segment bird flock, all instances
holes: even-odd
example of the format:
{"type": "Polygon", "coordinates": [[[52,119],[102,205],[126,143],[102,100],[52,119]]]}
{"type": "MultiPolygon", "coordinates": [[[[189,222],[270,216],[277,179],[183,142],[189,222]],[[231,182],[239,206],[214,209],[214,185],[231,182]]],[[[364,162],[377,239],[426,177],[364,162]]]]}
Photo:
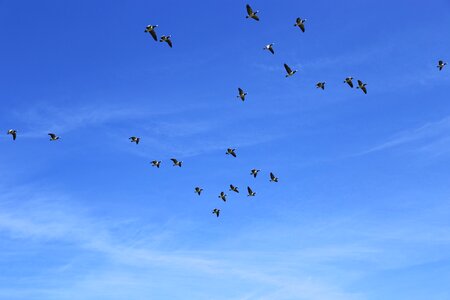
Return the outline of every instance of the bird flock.
{"type": "MultiPolygon", "coordinates": [[[[256,21],[261,21],[258,15],[259,11],[254,9],[248,4],[246,4],[247,19],[252,19],[256,21]]],[[[158,36],[155,30],[160,26],[156,25],[147,25],[144,32],[150,34],[154,41],[158,41],[158,36]]],[[[306,30],[305,26],[306,20],[299,17],[295,21],[294,26],[299,28],[304,34],[306,30]]],[[[171,35],[160,35],[159,42],[166,42],[171,49],[173,46],[171,35]]],[[[286,78],[293,76],[298,70],[293,69],[286,63],[284,63],[284,68],[286,72],[286,78]]],[[[367,94],[367,84],[358,78],[356,89],[360,89],[365,94],[367,94]]],[[[247,94],[241,87],[238,87],[238,94],[237,96],[240,100],[245,101],[247,94]]],[[[264,46],[263,50],[268,51],[273,55],[275,54],[274,43],[271,43],[264,46]]],[[[344,79],[343,83],[347,84],[350,88],[354,88],[353,77],[349,76],[344,79]]],[[[226,155],[230,155],[235,158],[237,157],[236,150],[235,148],[228,148],[225,153],[226,155]]],[[[182,167],[183,162],[175,158],[171,158],[172,164],[175,167],[182,167]]],[[[7,134],[12,136],[13,141],[15,141],[17,137],[17,130],[11,129],[6,132],[7,134]]],[[[226,203],[228,195],[222,190],[217,197],[226,203]]],[[[448,64],[442,60],[439,60],[437,66],[438,70],[441,71],[448,64]]],[[[240,193],[239,188],[231,183],[229,186],[229,191],[235,193],[240,193]]],[[[249,186],[247,186],[247,196],[252,197],[256,196],[256,192],[249,186]]],[[[53,133],[48,133],[51,142],[60,140],[60,137],[53,133]]],[[[278,183],[278,179],[273,172],[269,172],[270,182],[278,183]]],[[[129,140],[137,145],[140,143],[141,137],[131,136],[129,140]]],[[[318,89],[325,90],[326,82],[316,82],[316,88],[318,89]]],[[[161,166],[162,161],[156,160],[151,161],[151,165],[159,169],[161,166]]],[[[256,178],[261,170],[259,169],[251,169],[250,175],[256,178]]],[[[204,190],[202,187],[196,186],[193,191],[200,196],[204,190]]],[[[211,212],[218,218],[222,210],[216,207],[211,212]]]]}

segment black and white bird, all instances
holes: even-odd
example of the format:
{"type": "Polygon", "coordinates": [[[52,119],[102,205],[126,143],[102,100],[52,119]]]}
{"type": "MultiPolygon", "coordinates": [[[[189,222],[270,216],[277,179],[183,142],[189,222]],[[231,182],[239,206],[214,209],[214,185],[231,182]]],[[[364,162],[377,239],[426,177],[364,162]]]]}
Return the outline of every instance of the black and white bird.
{"type": "Polygon", "coordinates": [[[299,16],[296,20],[296,21],[294,25],[295,27],[299,27],[303,33],[304,31],[305,33],[305,25],[306,19],[301,19],[299,16]]]}
{"type": "Polygon", "coordinates": [[[447,64],[448,63],[441,60],[439,60],[438,63],[437,67],[439,70],[440,71],[444,68],[445,64],[446,66],[447,64]]]}
{"type": "Polygon", "coordinates": [[[171,35],[163,35],[162,37],[161,35],[160,42],[166,42],[169,46],[170,47],[172,48],[172,44],[171,35]]]}
{"type": "Polygon", "coordinates": [[[145,31],[143,32],[148,32],[153,38],[156,42],[158,40],[157,35],[155,31],[155,29],[159,26],[157,25],[147,25],[145,31]]]}
{"type": "Polygon", "coordinates": [[[222,191],[219,195],[218,198],[222,199],[225,203],[227,201],[226,197],[228,196],[222,191]]]}
{"type": "Polygon", "coordinates": [[[255,196],[256,195],[256,191],[255,193],[249,186],[247,187],[248,195],[246,196],[255,196]]]}
{"type": "Polygon", "coordinates": [[[235,150],[237,149],[229,148],[228,148],[225,154],[229,155],[233,155],[231,156],[235,157],[237,156],[235,150]]]}
{"type": "Polygon", "coordinates": [[[235,185],[230,184],[230,189],[229,190],[234,192],[239,193],[238,187],[234,186],[235,185]]]}
{"type": "Polygon", "coordinates": [[[195,193],[197,193],[198,195],[202,195],[201,194],[203,190],[203,189],[199,187],[195,187],[195,193]]]}
{"type": "Polygon", "coordinates": [[[274,43],[271,43],[267,45],[263,48],[263,50],[267,50],[271,52],[273,54],[274,54],[274,50],[273,47],[274,43]]]}
{"type": "Polygon", "coordinates": [[[50,137],[50,141],[55,141],[60,139],[60,137],[53,133],[48,133],[48,134],[50,137]]]}
{"type": "Polygon", "coordinates": [[[17,135],[17,131],[12,129],[8,130],[7,133],[8,135],[12,135],[13,140],[16,140],[17,135]]]}
{"type": "Polygon", "coordinates": [[[250,175],[252,175],[255,179],[260,171],[259,169],[252,169],[250,175]]]}
{"type": "Polygon", "coordinates": [[[237,98],[239,98],[243,101],[245,101],[245,98],[247,94],[248,93],[244,92],[244,90],[240,88],[238,88],[238,94],[237,98]]]}
{"type": "Polygon", "coordinates": [[[259,17],[257,16],[258,10],[254,11],[253,10],[249,4],[246,5],[247,14],[246,18],[251,18],[257,21],[259,21],[259,17]]]}
{"type": "Polygon", "coordinates": [[[153,167],[161,168],[160,167],[161,161],[153,160],[151,163],[153,167]]]}
{"type": "Polygon", "coordinates": [[[270,182],[278,182],[278,177],[276,177],[271,171],[270,173],[270,182]]]}
{"type": "Polygon", "coordinates": [[[135,145],[139,144],[140,140],[140,138],[138,137],[133,136],[129,138],[130,142],[135,143],[137,144],[135,145]]]}
{"type": "Polygon", "coordinates": [[[362,82],[361,80],[356,81],[358,82],[358,84],[357,89],[361,89],[366,95],[367,93],[366,85],[368,84],[362,82]]]}
{"type": "Polygon", "coordinates": [[[293,70],[285,63],[284,62],[284,67],[287,73],[286,77],[289,77],[293,75],[297,72],[297,70],[293,70]]]}
{"type": "Polygon", "coordinates": [[[325,86],[326,82],[319,82],[316,84],[316,88],[319,88],[323,90],[325,89],[325,86]]]}
{"type": "Polygon", "coordinates": [[[220,211],[220,209],[214,208],[212,212],[212,213],[216,215],[216,217],[219,217],[220,211]]]}
{"type": "Polygon", "coordinates": [[[353,77],[347,77],[346,79],[345,77],[344,83],[346,83],[352,88],[354,87],[353,83],[352,79],[353,81],[353,77]]]}
{"type": "Polygon", "coordinates": [[[173,166],[176,166],[181,167],[183,162],[181,161],[176,160],[178,159],[172,158],[171,159],[172,163],[173,161],[173,166]]]}

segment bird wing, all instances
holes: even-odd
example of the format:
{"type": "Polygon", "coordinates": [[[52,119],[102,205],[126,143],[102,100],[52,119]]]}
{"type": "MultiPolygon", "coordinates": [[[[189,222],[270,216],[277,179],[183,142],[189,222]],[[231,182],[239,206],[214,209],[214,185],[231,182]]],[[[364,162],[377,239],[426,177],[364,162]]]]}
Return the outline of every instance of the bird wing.
{"type": "Polygon", "coordinates": [[[177,159],[173,158],[171,158],[171,160],[174,164],[178,163],[177,159]]]}
{"type": "Polygon", "coordinates": [[[233,151],[232,150],[231,155],[234,157],[236,157],[236,153],[233,151]]]}
{"type": "Polygon", "coordinates": [[[442,65],[443,63],[442,59],[441,61],[440,59],[438,62],[438,65],[442,65]]]}
{"type": "Polygon", "coordinates": [[[12,132],[13,140],[16,140],[17,133],[14,131],[12,132]]]}
{"type": "Polygon", "coordinates": [[[292,73],[292,71],[290,67],[285,63],[284,65],[285,69],[288,74],[292,73]]]}
{"type": "Polygon", "coordinates": [[[258,16],[254,14],[252,17],[254,20],[259,21],[259,17],[258,16]]]}
{"type": "Polygon", "coordinates": [[[157,41],[157,36],[155,31],[154,30],[150,30],[149,32],[151,36],[152,36],[155,41],[157,41]]]}
{"type": "Polygon", "coordinates": [[[361,89],[365,94],[367,94],[367,90],[365,86],[362,86],[361,89]]]}
{"type": "Polygon", "coordinates": [[[55,134],[51,133],[47,134],[52,138],[55,138],[57,136],[55,134]]]}
{"type": "Polygon", "coordinates": [[[273,173],[271,171],[270,176],[270,177],[272,180],[276,178],[275,177],[273,173]]]}
{"type": "Polygon", "coordinates": [[[303,32],[305,32],[305,27],[303,23],[301,23],[300,22],[299,27],[302,31],[303,32]]]}
{"type": "Polygon", "coordinates": [[[248,15],[252,15],[253,13],[253,11],[250,5],[248,4],[247,3],[246,8],[248,15]]]}
{"type": "Polygon", "coordinates": [[[166,41],[171,48],[172,48],[172,41],[169,39],[166,40],[166,41]]]}
{"type": "Polygon", "coordinates": [[[268,49],[273,55],[274,53],[274,51],[272,47],[269,47],[268,49]]]}
{"type": "Polygon", "coordinates": [[[251,188],[249,187],[247,187],[248,193],[249,194],[253,194],[253,192],[251,188]]]}
{"type": "Polygon", "coordinates": [[[244,93],[244,91],[240,88],[238,88],[239,95],[243,95],[244,93]]]}
{"type": "Polygon", "coordinates": [[[350,79],[348,82],[347,80],[348,85],[352,88],[353,88],[353,83],[350,79]]]}
{"type": "Polygon", "coordinates": [[[361,80],[357,80],[359,86],[362,86],[363,84],[363,82],[361,80]]]}

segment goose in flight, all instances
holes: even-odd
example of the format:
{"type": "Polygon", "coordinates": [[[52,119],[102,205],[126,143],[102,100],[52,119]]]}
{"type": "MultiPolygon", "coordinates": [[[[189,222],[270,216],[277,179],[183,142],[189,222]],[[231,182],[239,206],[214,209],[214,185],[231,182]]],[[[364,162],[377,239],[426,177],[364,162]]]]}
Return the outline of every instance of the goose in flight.
{"type": "Polygon", "coordinates": [[[246,18],[251,18],[257,21],[259,21],[259,17],[257,16],[258,10],[254,11],[253,10],[249,4],[246,5],[247,14],[246,18]]]}
{"type": "Polygon", "coordinates": [[[238,187],[234,186],[235,185],[230,184],[230,189],[229,190],[234,192],[239,193],[238,187]]]}
{"type": "Polygon", "coordinates": [[[247,187],[248,195],[246,196],[255,196],[256,195],[256,191],[255,193],[249,186],[247,187]]]}
{"type": "Polygon", "coordinates": [[[447,64],[448,63],[441,60],[439,60],[438,63],[437,67],[439,70],[440,71],[444,68],[445,64],[446,66],[447,64]]]}
{"type": "Polygon", "coordinates": [[[245,96],[248,94],[245,92],[240,88],[238,88],[238,94],[237,98],[239,98],[243,101],[245,101],[245,96]]]}
{"type": "Polygon", "coordinates": [[[304,23],[306,22],[306,19],[301,19],[299,16],[296,20],[296,24],[295,22],[294,27],[299,27],[303,33],[304,31],[305,33],[305,27],[304,23]]]}
{"type": "Polygon", "coordinates": [[[212,212],[214,214],[218,217],[219,217],[220,211],[220,209],[214,208],[212,212]]]}
{"type": "Polygon", "coordinates": [[[160,42],[167,42],[167,44],[170,45],[168,46],[172,48],[172,44],[171,35],[163,35],[162,37],[161,35],[160,42]]]}
{"type": "Polygon", "coordinates": [[[346,83],[352,88],[354,87],[353,83],[352,79],[353,81],[353,77],[349,77],[345,78],[344,84],[345,83],[346,83]]]}
{"type": "Polygon", "coordinates": [[[287,73],[286,77],[289,77],[293,75],[297,72],[297,70],[293,70],[285,63],[284,62],[284,67],[287,73]]]}
{"type": "Polygon", "coordinates": [[[270,173],[270,182],[278,182],[278,177],[276,177],[271,171],[270,173]]]}
{"type": "Polygon", "coordinates": [[[358,80],[358,84],[357,89],[361,89],[366,95],[367,93],[366,85],[368,84],[362,82],[361,80],[358,80]]]}
{"type": "Polygon", "coordinates": [[[218,197],[218,198],[222,199],[225,203],[227,201],[226,197],[228,196],[222,191],[218,197]]]}
{"type": "Polygon", "coordinates": [[[16,140],[17,132],[16,130],[11,129],[9,130],[8,130],[7,134],[10,135],[12,135],[13,140],[16,140]]]}
{"type": "Polygon", "coordinates": [[[203,189],[199,187],[195,187],[195,193],[198,193],[196,194],[201,195],[201,193],[203,190],[203,189]]]}
{"type": "Polygon", "coordinates": [[[161,161],[153,160],[151,163],[153,167],[161,168],[160,167],[161,161]]]}
{"type": "Polygon", "coordinates": [[[273,54],[274,54],[274,50],[273,47],[274,43],[273,43],[266,45],[263,49],[263,50],[267,50],[271,52],[273,54]]]}
{"type": "Polygon", "coordinates": [[[48,133],[48,134],[50,137],[50,141],[55,141],[60,139],[60,137],[53,133],[48,133]]]}
{"type": "Polygon", "coordinates": [[[234,157],[235,157],[237,156],[235,152],[236,149],[230,148],[228,148],[226,153],[224,154],[231,155],[234,157]]]}
{"type": "Polygon", "coordinates": [[[157,37],[155,30],[158,26],[159,25],[147,25],[145,31],[143,32],[148,32],[153,38],[156,42],[158,40],[157,37]]]}
{"type": "Polygon", "coordinates": [[[252,169],[250,175],[252,175],[255,179],[260,171],[259,169],[252,169]]]}
{"type": "Polygon", "coordinates": [[[181,161],[176,160],[178,159],[172,158],[171,159],[172,163],[173,161],[173,166],[177,166],[181,167],[183,162],[181,161]]]}
{"type": "Polygon", "coordinates": [[[316,84],[316,88],[319,88],[323,90],[325,89],[325,83],[327,82],[319,82],[316,84]]]}
{"type": "Polygon", "coordinates": [[[135,145],[139,144],[140,140],[140,138],[138,137],[133,136],[129,138],[130,142],[135,143],[137,144],[135,145]]]}

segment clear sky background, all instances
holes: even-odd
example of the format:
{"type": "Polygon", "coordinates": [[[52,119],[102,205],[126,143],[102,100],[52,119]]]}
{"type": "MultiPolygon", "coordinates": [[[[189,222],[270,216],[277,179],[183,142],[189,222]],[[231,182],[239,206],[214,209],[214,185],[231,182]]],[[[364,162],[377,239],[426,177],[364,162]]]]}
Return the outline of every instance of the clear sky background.
{"type": "Polygon", "coordinates": [[[448,300],[450,276],[450,66],[439,72],[436,67],[439,58],[450,62],[450,2],[442,0],[426,1],[251,1],[253,8],[259,10],[260,22],[246,19],[245,1],[5,1],[0,1],[0,105],[0,228],[0,299],[17,300],[121,299],[344,300],[448,300]],[[157,35],[172,34],[173,47],[154,41],[144,31],[147,24],[158,24],[157,35]],[[342,83],[348,75],[367,82],[367,95],[342,83]],[[307,18],[305,34],[293,26],[296,17],[307,18]],[[285,78],[284,62],[299,70],[292,78],[285,78]],[[238,86],[249,92],[244,104],[236,97],[238,86]],[[171,156],[185,161],[182,168],[171,167],[171,156]],[[258,193],[254,198],[245,197],[245,189],[248,184],[258,193]],[[265,44],[275,42],[275,56],[262,49],[265,44]],[[14,143],[5,131],[17,128],[19,136],[14,143]],[[224,154],[227,147],[237,148],[237,159],[224,154]],[[230,182],[242,189],[239,195],[227,191],[230,182]],[[59,142],[49,142],[48,131],[62,136],[59,142]],[[263,170],[255,180],[248,174],[253,167],[263,170]],[[226,204],[216,197],[223,190],[230,195],[226,204]],[[131,135],[142,137],[139,146],[128,142],[131,135]],[[270,184],[268,175],[272,170],[281,180],[270,184]],[[325,92],[314,87],[317,81],[327,81],[325,92]],[[160,170],[150,166],[150,160],[163,160],[160,170]],[[215,206],[223,211],[218,219],[210,213],[215,206]],[[198,185],[205,189],[199,198],[192,189],[198,185]]]}

